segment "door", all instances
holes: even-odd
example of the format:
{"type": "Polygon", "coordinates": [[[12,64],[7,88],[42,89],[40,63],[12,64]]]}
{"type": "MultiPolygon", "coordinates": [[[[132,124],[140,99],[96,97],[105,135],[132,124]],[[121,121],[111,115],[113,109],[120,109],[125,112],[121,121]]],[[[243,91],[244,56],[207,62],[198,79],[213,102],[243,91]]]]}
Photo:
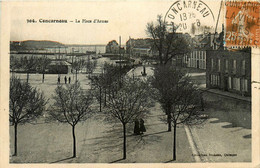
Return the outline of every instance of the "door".
{"type": "Polygon", "coordinates": [[[228,77],[224,77],[224,90],[227,91],[228,91],[228,77]]]}
{"type": "Polygon", "coordinates": [[[197,60],[197,67],[199,70],[199,60],[197,60]]]}

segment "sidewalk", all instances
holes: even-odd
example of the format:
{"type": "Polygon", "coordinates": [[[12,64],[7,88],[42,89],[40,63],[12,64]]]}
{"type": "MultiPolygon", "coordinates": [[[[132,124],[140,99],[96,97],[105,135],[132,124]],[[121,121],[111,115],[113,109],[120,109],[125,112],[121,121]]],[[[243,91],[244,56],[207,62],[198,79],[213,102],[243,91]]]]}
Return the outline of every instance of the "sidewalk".
{"type": "Polygon", "coordinates": [[[231,98],[240,100],[244,101],[251,102],[251,97],[245,97],[234,93],[223,91],[218,89],[214,89],[202,88],[204,89],[200,89],[205,91],[208,92],[213,93],[223,96],[231,98]]]}

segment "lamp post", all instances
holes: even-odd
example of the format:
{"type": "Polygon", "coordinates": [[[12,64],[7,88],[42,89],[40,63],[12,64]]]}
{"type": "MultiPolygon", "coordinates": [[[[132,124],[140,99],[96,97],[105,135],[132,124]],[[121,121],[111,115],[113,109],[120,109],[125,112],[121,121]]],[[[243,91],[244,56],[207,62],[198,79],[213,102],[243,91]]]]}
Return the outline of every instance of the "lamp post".
{"type": "Polygon", "coordinates": [[[146,76],[147,75],[146,72],[145,66],[145,62],[143,62],[143,72],[141,72],[142,76],[146,76]]]}

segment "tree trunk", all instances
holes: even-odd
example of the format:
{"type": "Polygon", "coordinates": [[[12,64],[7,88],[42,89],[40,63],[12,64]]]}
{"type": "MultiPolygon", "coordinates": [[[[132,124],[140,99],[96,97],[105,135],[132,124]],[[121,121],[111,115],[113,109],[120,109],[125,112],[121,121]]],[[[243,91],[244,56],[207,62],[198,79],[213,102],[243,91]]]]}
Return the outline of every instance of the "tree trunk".
{"type": "Polygon", "coordinates": [[[27,72],[27,84],[29,81],[29,72],[27,72]]]}
{"type": "Polygon", "coordinates": [[[108,92],[108,98],[110,102],[111,99],[111,90],[109,85],[108,92]]]}
{"type": "Polygon", "coordinates": [[[126,159],[126,124],[123,124],[123,159],[126,159]]]}
{"type": "Polygon", "coordinates": [[[14,152],[13,156],[17,156],[17,125],[19,124],[15,123],[14,126],[14,152]]]}
{"type": "Polygon", "coordinates": [[[75,126],[72,126],[72,130],[73,140],[73,157],[76,157],[76,143],[75,130],[75,126]]]}
{"type": "Polygon", "coordinates": [[[159,50],[159,57],[160,65],[163,65],[163,61],[162,54],[159,50]]]}
{"type": "Polygon", "coordinates": [[[177,126],[175,122],[174,125],[174,131],[173,135],[174,133],[173,138],[173,161],[177,160],[176,159],[176,128],[177,126]]]}
{"type": "Polygon", "coordinates": [[[44,83],[45,75],[43,71],[42,78],[42,83],[44,83]]]}
{"type": "Polygon", "coordinates": [[[107,93],[106,92],[106,88],[104,91],[104,106],[106,106],[106,97],[107,93]]]}
{"type": "Polygon", "coordinates": [[[77,82],[77,69],[76,72],[76,81],[74,82],[77,82]]]}
{"type": "Polygon", "coordinates": [[[171,116],[169,112],[168,111],[167,116],[168,128],[168,132],[171,132],[171,116]]]}
{"type": "Polygon", "coordinates": [[[100,100],[99,99],[100,102],[100,113],[102,110],[102,89],[100,85],[100,96],[99,94],[100,100]]]}

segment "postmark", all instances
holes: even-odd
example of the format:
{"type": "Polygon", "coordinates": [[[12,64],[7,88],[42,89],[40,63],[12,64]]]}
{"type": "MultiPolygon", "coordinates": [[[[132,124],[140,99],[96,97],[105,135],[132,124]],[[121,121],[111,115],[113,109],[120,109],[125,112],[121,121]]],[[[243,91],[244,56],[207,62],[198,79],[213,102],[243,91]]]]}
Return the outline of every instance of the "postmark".
{"type": "Polygon", "coordinates": [[[208,32],[213,29],[213,26],[208,26],[207,22],[215,23],[215,17],[212,11],[206,3],[201,0],[177,0],[171,5],[166,14],[164,20],[167,24],[168,25],[174,25],[177,31],[184,33],[188,33],[195,34],[208,32]]]}
{"type": "Polygon", "coordinates": [[[255,1],[228,1],[224,3],[225,11],[225,46],[228,47],[259,47],[260,45],[260,41],[259,37],[260,31],[260,18],[259,11],[260,3],[255,1]]]}

